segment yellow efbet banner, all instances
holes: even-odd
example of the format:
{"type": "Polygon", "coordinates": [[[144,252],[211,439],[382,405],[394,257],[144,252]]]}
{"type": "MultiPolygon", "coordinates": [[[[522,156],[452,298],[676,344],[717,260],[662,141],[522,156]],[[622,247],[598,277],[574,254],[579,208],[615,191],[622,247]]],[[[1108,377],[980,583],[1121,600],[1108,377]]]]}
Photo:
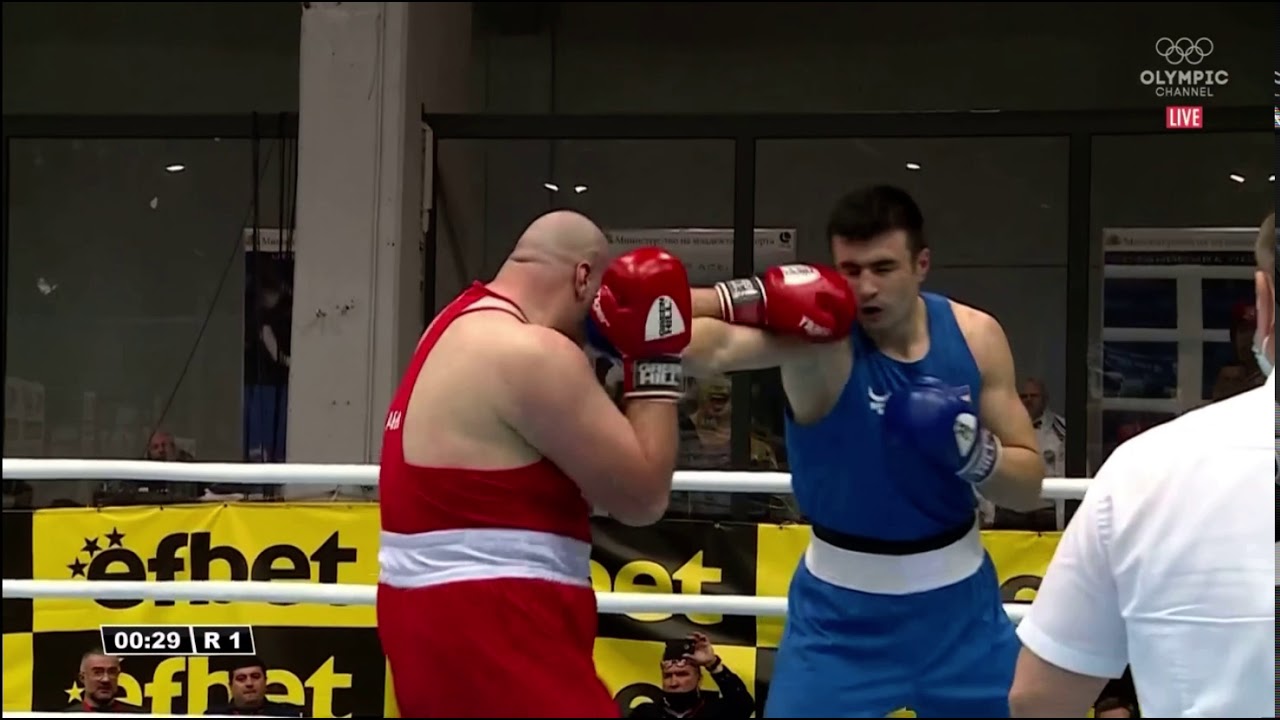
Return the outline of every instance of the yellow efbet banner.
{"type": "MultiPolygon", "coordinates": [[[[378,517],[376,505],[286,505],[265,503],[222,506],[178,506],[126,508],[81,512],[79,508],[35,512],[32,568],[36,578],[103,580],[244,580],[335,584],[376,584],[378,569],[378,517]]],[[[321,627],[374,627],[374,608],[254,603],[42,599],[34,602],[34,632],[96,629],[103,623],[121,624],[166,623],[281,625],[321,627]]]]}
{"type": "MultiPolygon", "coordinates": [[[[274,582],[376,584],[379,519],[376,504],[325,504],[254,504],[42,510],[14,520],[30,523],[29,542],[6,542],[5,567],[30,567],[29,576],[42,579],[183,581],[188,580],[257,580],[274,582]]],[[[374,608],[304,604],[116,600],[45,599],[34,601],[5,601],[4,710],[56,711],[79,699],[77,664],[82,653],[99,644],[98,629],[103,624],[246,624],[254,626],[257,651],[267,666],[273,699],[305,705],[312,717],[396,716],[390,677],[377,639],[374,608]]],[[[598,591],[723,595],[740,594],[783,597],[810,535],[807,527],[683,521],[669,521],[647,528],[630,528],[604,519],[596,523],[590,579],[598,591]]],[[[691,616],[643,613],[602,617],[595,651],[598,670],[623,711],[660,697],[659,661],[666,641],[696,631],[707,634],[726,663],[760,699],[767,689],[768,671],[782,628],[782,619],[699,614],[691,616]]],[[[226,697],[227,669],[206,657],[126,657],[121,682],[124,700],[158,713],[199,714],[226,697]]],[[[1057,534],[990,532],[983,535],[1007,600],[1030,601],[1057,543],[1057,534]]]]}

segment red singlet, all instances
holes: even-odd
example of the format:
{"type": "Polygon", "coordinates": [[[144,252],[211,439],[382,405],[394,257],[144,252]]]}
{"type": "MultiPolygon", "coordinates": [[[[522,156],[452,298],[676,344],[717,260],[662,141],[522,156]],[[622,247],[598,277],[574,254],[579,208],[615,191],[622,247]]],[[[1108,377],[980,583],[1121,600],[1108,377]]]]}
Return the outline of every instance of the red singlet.
{"type": "Polygon", "coordinates": [[[537,717],[584,718],[620,717],[618,708],[594,669],[593,652],[597,626],[597,604],[589,579],[590,509],[576,484],[546,459],[515,469],[483,470],[414,466],[404,460],[401,426],[415,382],[431,349],[454,320],[471,310],[515,313],[503,308],[471,308],[478,299],[496,296],[477,282],[444,309],[422,339],[391,404],[384,427],[380,474],[381,539],[377,615],[379,636],[390,665],[400,717],[451,718],[537,717]]]}

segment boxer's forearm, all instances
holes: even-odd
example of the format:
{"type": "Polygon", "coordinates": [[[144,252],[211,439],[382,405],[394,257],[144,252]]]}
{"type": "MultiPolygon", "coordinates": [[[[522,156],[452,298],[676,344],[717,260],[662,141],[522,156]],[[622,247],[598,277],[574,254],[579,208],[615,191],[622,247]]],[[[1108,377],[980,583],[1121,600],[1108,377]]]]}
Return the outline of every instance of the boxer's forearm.
{"type": "Polygon", "coordinates": [[[993,474],[978,487],[982,496],[997,506],[1019,512],[1029,512],[1045,507],[1047,502],[1042,498],[1044,463],[1038,451],[1017,446],[1004,446],[1001,452],[993,474]]]}
{"type": "Polygon", "coordinates": [[[687,376],[699,378],[727,372],[722,366],[724,357],[728,354],[728,344],[732,327],[721,320],[704,315],[699,315],[699,296],[695,290],[694,299],[694,316],[691,340],[683,352],[681,358],[684,371],[687,376]]]}
{"type": "Polygon", "coordinates": [[[781,367],[784,363],[802,361],[813,358],[822,346],[809,343],[797,338],[775,335],[763,329],[732,324],[709,317],[694,317],[691,340],[681,357],[686,376],[699,377],[737,372],[781,367]]]}
{"type": "Polygon", "coordinates": [[[615,508],[610,514],[625,525],[644,526],[659,521],[665,513],[670,500],[673,474],[678,460],[679,439],[677,409],[676,403],[643,399],[635,399],[627,402],[624,412],[634,431],[643,459],[638,471],[627,477],[630,500],[624,512],[615,508]]]}
{"type": "Polygon", "coordinates": [[[707,318],[724,319],[718,291],[714,288],[693,288],[692,293],[692,313],[695,318],[703,317],[707,318]]]}

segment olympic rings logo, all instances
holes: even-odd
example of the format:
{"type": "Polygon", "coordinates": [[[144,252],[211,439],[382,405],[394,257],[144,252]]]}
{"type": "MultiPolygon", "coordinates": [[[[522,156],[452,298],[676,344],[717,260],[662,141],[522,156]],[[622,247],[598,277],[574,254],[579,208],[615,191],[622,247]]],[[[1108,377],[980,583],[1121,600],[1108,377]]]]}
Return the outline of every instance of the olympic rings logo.
{"type": "Polygon", "coordinates": [[[1214,44],[1207,36],[1195,40],[1184,36],[1175,40],[1163,36],[1155,43],[1155,51],[1171,65],[1178,65],[1184,63],[1191,65],[1199,65],[1214,51],[1214,44]]]}

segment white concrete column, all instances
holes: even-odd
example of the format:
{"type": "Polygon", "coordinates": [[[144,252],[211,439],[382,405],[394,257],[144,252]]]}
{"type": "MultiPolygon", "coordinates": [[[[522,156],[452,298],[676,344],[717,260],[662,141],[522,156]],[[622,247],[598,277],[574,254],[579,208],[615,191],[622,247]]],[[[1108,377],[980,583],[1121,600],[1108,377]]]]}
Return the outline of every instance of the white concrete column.
{"type": "Polygon", "coordinates": [[[421,159],[406,157],[405,138],[410,102],[405,75],[407,56],[407,10],[404,3],[362,2],[313,2],[303,11],[300,56],[298,226],[289,403],[288,458],[290,462],[375,462],[376,438],[394,360],[400,350],[394,332],[402,321],[418,320],[411,307],[400,307],[401,263],[421,268],[417,224],[404,220],[421,196],[406,195],[406,173],[421,173],[421,159]]]}
{"type": "Polygon", "coordinates": [[[303,11],[300,57],[298,220],[289,405],[288,458],[290,462],[365,463],[378,461],[384,412],[422,330],[423,212],[424,177],[430,170],[421,118],[423,101],[442,86],[449,96],[465,95],[469,65],[470,3],[312,2],[303,11]]]}

